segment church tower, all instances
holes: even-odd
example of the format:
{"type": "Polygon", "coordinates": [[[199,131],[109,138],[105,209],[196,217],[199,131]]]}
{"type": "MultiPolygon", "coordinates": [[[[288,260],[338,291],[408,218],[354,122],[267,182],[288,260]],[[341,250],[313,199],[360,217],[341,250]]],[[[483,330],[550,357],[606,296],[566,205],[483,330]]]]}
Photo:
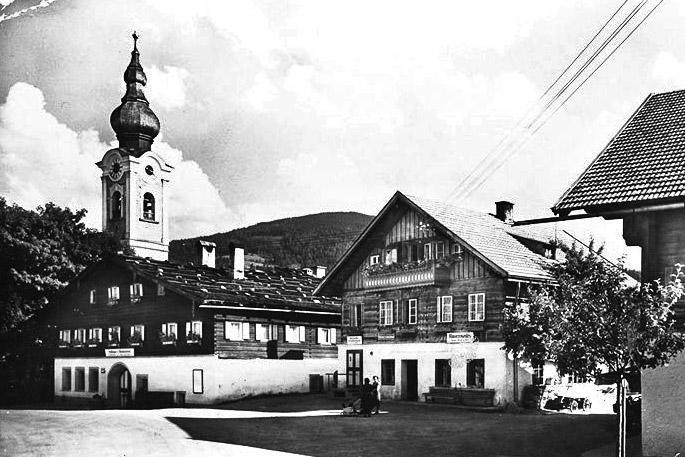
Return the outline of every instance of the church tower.
{"type": "Polygon", "coordinates": [[[121,239],[124,246],[131,248],[137,256],[163,260],[168,260],[169,227],[168,190],[170,177],[173,167],[166,163],[162,156],[151,150],[152,143],[160,130],[160,121],[151,109],[143,91],[147,79],[139,60],[137,45],[137,35],[133,33],[134,44],[130,62],[124,74],[126,92],[119,106],[111,113],[110,122],[118,140],[119,147],[106,152],[98,165],[102,171],[102,200],[103,230],[111,232],[121,239]]]}

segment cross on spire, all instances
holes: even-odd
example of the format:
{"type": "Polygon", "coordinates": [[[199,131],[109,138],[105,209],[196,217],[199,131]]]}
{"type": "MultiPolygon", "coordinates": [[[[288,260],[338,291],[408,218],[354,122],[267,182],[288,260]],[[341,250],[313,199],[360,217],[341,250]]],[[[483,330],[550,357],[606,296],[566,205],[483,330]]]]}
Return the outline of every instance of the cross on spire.
{"type": "Polygon", "coordinates": [[[134,50],[137,50],[137,41],[139,37],[135,30],[132,35],[132,36],[134,40],[134,50]]]}

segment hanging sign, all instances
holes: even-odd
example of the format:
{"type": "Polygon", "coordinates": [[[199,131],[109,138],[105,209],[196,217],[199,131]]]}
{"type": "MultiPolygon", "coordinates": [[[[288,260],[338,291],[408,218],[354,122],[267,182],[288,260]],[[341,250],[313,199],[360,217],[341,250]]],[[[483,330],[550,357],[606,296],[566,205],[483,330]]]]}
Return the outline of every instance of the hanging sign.
{"type": "Polygon", "coordinates": [[[105,357],[134,357],[134,348],[114,348],[110,349],[105,349],[105,357]]]}
{"type": "Polygon", "coordinates": [[[346,340],[348,345],[362,345],[362,338],[364,338],[360,335],[356,336],[347,336],[347,340],[346,340]]]}
{"type": "Polygon", "coordinates": [[[474,340],[474,336],[473,332],[450,332],[452,333],[447,333],[446,338],[446,342],[452,344],[457,344],[472,343],[474,340]]]}

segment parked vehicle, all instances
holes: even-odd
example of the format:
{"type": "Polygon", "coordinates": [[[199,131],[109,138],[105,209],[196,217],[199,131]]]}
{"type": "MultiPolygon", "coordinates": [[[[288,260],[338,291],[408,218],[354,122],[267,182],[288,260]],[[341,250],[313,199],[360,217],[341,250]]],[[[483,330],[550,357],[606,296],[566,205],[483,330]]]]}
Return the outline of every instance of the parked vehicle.
{"type": "Polygon", "coordinates": [[[578,410],[585,411],[591,409],[591,402],[588,398],[578,397],[567,397],[558,395],[547,401],[545,405],[545,409],[558,411],[563,410],[568,410],[572,412],[578,410]]]}

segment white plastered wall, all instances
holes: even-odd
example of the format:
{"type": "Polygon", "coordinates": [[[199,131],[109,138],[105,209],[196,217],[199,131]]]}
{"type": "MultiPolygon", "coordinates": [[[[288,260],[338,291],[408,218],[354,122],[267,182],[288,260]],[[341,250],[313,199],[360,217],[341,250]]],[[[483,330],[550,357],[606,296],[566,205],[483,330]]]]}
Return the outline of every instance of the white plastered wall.
{"type": "MultiPolygon", "coordinates": [[[[363,377],[381,376],[381,359],[395,359],[395,386],[381,385],[381,396],[385,398],[400,399],[402,380],[402,360],[417,360],[419,400],[423,400],[422,393],[428,392],[430,387],[435,385],[435,359],[451,359],[451,386],[466,385],[466,364],[469,359],[484,359],[485,367],[485,388],[495,389],[495,405],[513,401],[514,397],[514,363],[501,348],[502,342],[483,342],[468,344],[424,343],[405,343],[349,345],[339,345],[338,369],[341,382],[345,382],[347,350],[363,350],[363,377]]],[[[519,400],[524,387],[532,382],[532,376],[530,372],[519,366],[518,375],[519,400]]]]}
{"type": "Polygon", "coordinates": [[[96,392],[88,392],[88,379],[89,367],[97,367],[99,372],[99,394],[107,397],[107,379],[110,369],[117,363],[124,364],[132,375],[132,390],[136,392],[136,374],[148,374],[148,391],[186,391],[186,403],[209,404],[253,395],[298,392],[307,392],[309,388],[309,374],[321,374],[332,373],[337,367],[337,358],[322,359],[287,360],[277,359],[220,359],[214,355],[196,355],[192,356],[99,358],[56,358],[54,367],[55,397],[91,399],[96,392]],[[74,392],[74,376],[76,367],[84,367],[86,375],[85,384],[85,392],[74,392]],[[200,394],[193,394],[193,369],[203,369],[204,392],[200,394]],[[70,391],[62,391],[62,367],[70,367],[72,379],[70,391]]]}

